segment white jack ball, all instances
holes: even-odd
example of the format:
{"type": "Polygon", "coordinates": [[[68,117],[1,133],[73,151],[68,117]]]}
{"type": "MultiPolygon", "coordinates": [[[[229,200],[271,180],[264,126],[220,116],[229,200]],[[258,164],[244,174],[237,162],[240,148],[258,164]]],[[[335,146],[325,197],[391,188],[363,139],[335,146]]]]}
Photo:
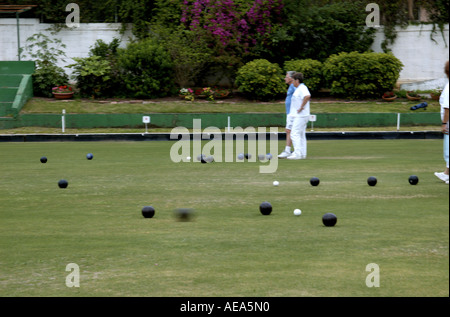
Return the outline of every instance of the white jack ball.
{"type": "Polygon", "coordinates": [[[300,209],[295,209],[293,213],[294,213],[295,216],[300,216],[302,212],[300,209]]]}

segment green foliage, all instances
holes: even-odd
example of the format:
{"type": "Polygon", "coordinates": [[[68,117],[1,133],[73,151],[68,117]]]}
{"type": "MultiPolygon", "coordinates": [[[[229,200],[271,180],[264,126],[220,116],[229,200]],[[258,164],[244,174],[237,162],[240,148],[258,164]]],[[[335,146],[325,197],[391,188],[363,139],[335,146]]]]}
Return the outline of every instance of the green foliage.
{"type": "Polygon", "coordinates": [[[117,55],[117,51],[120,44],[120,40],[116,38],[114,38],[109,44],[105,43],[102,39],[97,40],[93,47],[91,49],[89,53],[90,56],[98,56],[106,58],[117,55]]]}
{"type": "Polygon", "coordinates": [[[125,29],[127,23],[132,23],[132,33],[139,39],[145,38],[149,36],[150,26],[150,22],[152,15],[152,11],[154,7],[153,1],[143,0],[135,0],[131,1],[127,0],[109,0],[109,2],[115,1],[110,6],[116,8],[116,13],[119,20],[123,25],[123,29],[125,29]]]}
{"type": "Polygon", "coordinates": [[[81,96],[96,98],[109,96],[111,93],[110,85],[111,77],[110,78],[111,67],[108,61],[99,56],[92,56],[85,58],[73,58],[77,63],[66,66],[74,69],[73,75],[77,83],[77,87],[79,88],[81,96]]]}
{"type": "Polygon", "coordinates": [[[140,98],[154,98],[163,97],[171,94],[175,89],[173,81],[173,64],[170,55],[162,46],[152,39],[146,39],[139,42],[128,44],[127,49],[119,49],[118,61],[119,65],[122,70],[122,81],[126,88],[128,94],[140,98]]]}
{"type": "Polygon", "coordinates": [[[52,97],[52,88],[56,86],[67,84],[69,79],[67,75],[62,68],[56,65],[59,59],[63,60],[66,55],[63,49],[67,47],[60,40],[41,33],[37,33],[27,38],[26,45],[20,52],[22,59],[30,59],[36,61],[36,69],[33,75],[33,90],[35,96],[48,97],[52,97]]]}
{"type": "Polygon", "coordinates": [[[344,51],[349,52],[354,51],[363,52],[368,50],[373,42],[375,29],[366,27],[365,21],[367,13],[365,10],[365,4],[360,1],[350,1],[323,4],[317,3],[312,4],[310,0],[294,0],[292,1],[285,1],[285,9],[284,13],[286,17],[282,29],[275,33],[279,38],[273,38],[272,41],[275,41],[280,50],[274,50],[274,54],[279,54],[280,57],[275,57],[278,63],[280,59],[299,59],[312,58],[318,60],[323,61],[332,54],[336,54],[344,51]]]}
{"type": "MultiPolygon", "coordinates": [[[[26,44],[25,48],[21,48],[20,53],[23,58],[29,58],[33,60],[41,62],[41,64],[51,64],[57,63],[59,59],[63,60],[66,55],[63,49],[67,46],[59,39],[50,37],[42,33],[36,33],[31,36],[26,40],[26,44]]],[[[56,35],[53,32],[52,35],[56,35]]]]}
{"type": "MultiPolygon", "coordinates": [[[[133,33],[138,40],[152,38],[165,48],[173,62],[173,80],[182,87],[184,82],[193,82],[197,85],[211,85],[200,80],[214,76],[218,82],[225,78],[233,85],[239,68],[252,59],[264,59],[282,66],[285,61],[311,59],[323,62],[332,54],[356,51],[361,53],[370,49],[376,28],[366,28],[365,21],[368,13],[365,9],[368,1],[332,0],[213,0],[154,0],[108,0],[100,1],[78,0],[81,22],[121,22],[123,31],[131,24],[133,33]],[[164,34],[159,29],[165,29],[164,34]]],[[[443,27],[448,22],[449,0],[415,0],[411,10],[406,0],[378,0],[385,37],[382,47],[386,52],[396,37],[396,26],[404,26],[417,21],[419,7],[426,9],[434,26],[431,36],[432,41],[439,28],[443,36],[443,27]]],[[[37,62],[35,94],[45,95],[48,88],[61,83],[64,79],[64,70],[53,67],[62,55],[63,44],[52,38],[41,37],[32,36],[28,46],[36,48],[29,51],[37,62]]],[[[68,0],[33,0],[39,6],[20,14],[21,18],[38,17],[42,22],[55,23],[55,29],[62,29],[68,14],[65,10],[68,0]]],[[[117,94],[121,89],[116,80],[121,80],[121,72],[117,55],[118,42],[107,44],[98,42],[91,55],[107,57],[111,67],[110,80],[101,95],[117,94]]],[[[126,75],[135,77],[125,87],[133,96],[142,95],[135,90],[147,90],[147,85],[156,87],[160,84],[149,84],[157,75],[142,83],[133,72],[125,71],[126,75]]],[[[29,4],[31,0],[2,0],[3,4],[29,4]]],[[[309,88],[314,89],[322,83],[309,83],[309,88]]],[[[306,77],[318,79],[318,75],[309,75],[305,73],[306,77]]],[[[162,95],[171,91],[170,86],[162,95]]],[[[7,14],[0,17],[12,17],[7,14]]],[[[374,88],[370,84],[369,91],[374,88]]],[[[167,76],[166,70],[162,76],[167,76]]]]}
{"type": "Polygon", "coordinates": [[[102,95],[106,97],[115,96],[125,96],[124,88],[123,90],[122,85],[121,76],[121,71],[118,64],[118,51],[120,43],[120,39],[114,38],[110,43],[106,43],[101,40],[97,40],[95,44],[91,49],[88,56],[98,56],[105,60],[109,63],[110,68],[108,76],[111,79],[105,83],[106,89],[102,89],[102,95]]]}
{"type": "Polygon", "coordinates": [[[192,86],[196,86],[197,78],[199,75],[206,67],[211,58],[211,51],[203,40],[197,38],[193,32],[180,27],[174,30],[165,27],[155,26],[153,32],[157,32],[157,37],[159,38],[159,42],[169,54],[173,63],[173,80],[180,88],[192,86]]]}
{"type": "Polygon", "coordinates": [[[324,77],[331,89],[331,93],[336,96],[357,99],[375,97],[379,97],[386,91],[392,90],[399,77],[400,72],[404,66],[394,55],[387,53],[364,53],[352,52],[350,53],[342,53],[330,56],[324,63],[323,67],[324,77]]]}
{"type": "Polygon", "coordinates": [[[286,86],[283,80],[284,76],[282,71],[278,64],[271,63],[264,59],[259,59],[247,63],[238,70],[236,80],[236,84],[241,92],[253,99],[264,100],[269,100],[278,97],[286,92],[286,86]]]}
{"type": "Polygon", "coordinates": [[[317,91],[320,89],[323,82],[322,67],[323,64],[319,61],[311,59],[306,59],[304,60],[296,60],[286,61],[284,64],[284,70],[285,72],[289,71],[293,71],[300,72],[304,75],[304,82],[310,91],[317,91]]]}
{"type": "Polygon", "coordinates": [[[52,88],[56,86],[67,85],[69,79],[67,75],[62,68],[52,64],[47,64],[43,66],[39,61],[35,72],[32,76],[33,82],[33,90],[35,96],[46,97],[52,97],[52,88]]]}
{"type": "Polygon", "coordinates": [[[212,52],[208,68],[209,72],[205,75],[223,76],[219,80],[226,79],[232,84],[238,69],[247,61],[259,58],[258,51],[265,47],[265,43],[270,37],[272,26],[281,21],[282,0],[186,0],[181,2],[182,15],[180,20],[186,29],[190,30],[205,42],[212,52]]]}
{"type": "Polygon", "coordinates": [[[154,0],[154,8],[151,16],[152,30],[154,29],[154,25],[163,26],[167,28],[176,28],[180,25],[180,21],[182,13],[181,5],[182,1],[178,0],[154,0]]]}
{"type": "MultiPolygon", "coordinates": [[[[331,33],[340,28],[343,32],[342,37],[351,36],[356,23],[362,25],[367,14],[365,7],[369,2],[365,0],[282,0],[286,10],[281,14],[277,15],[283,22],[278,25],[273,25],[274,29],[270,36],[264,39],[264,46],[259,40],[255,51],[262,58],[273,57],[278,63],[280,57],[287,53],[290,59],[295,58],[314,58],[322,60],[325,58],[311,55],[309,52],[319,39],[338,43],[337,39],[322,37],[316,31],[318,38],[304,32],[310,30],[311,23],[315,23],[313,29],[317,27],[331,33]],[[287,49],[286,44],[297,49],[293,56],[291,49],[287,49]],[[303,35],[308,36],[307,41],[303,35]]],[[[131,22],[133,34],[139,38],[149,37],[150,24],[156,21],[161,21],[165,25],[178,27],[180,21],[182,0],[106,0],[102,1],[82,0],[76,0],[81,12],[80,17],[82,23],[93,22],[119,22],[123,24],[123,30],[131,22]]],[[[449,0],[414,0],[413,12],[409,12],[408,1],[404,0],[378,0],[374,2],[379,5],[385,36],[385,40],[382,45],[388,51],[388,45],[394,43],[396,36],[395,26],[404,26],[411,22],[410,14],[414,17],[411,21],[416,22],[420,6],[428,11],[430,20],[434,27],[431,37],[433,41],[438,26],[443,37],[444,25],[448,23],[449,9],[449,0]]],[[[64,10],[69,1],[65,0],[2,0],[2,4],[37,4],[37,8],[21,13],[21,18],[35,17],[46,23],[64,23],[68,13],[64,10]]],[[[235,0],[241,10],[247,9],[253,4],[255,0],[235,0]]],[[[364,45],[364,33],[374,30],[359,30],[363,35],[362,42],[354,42],[353,45],[364,45]]],[[[329,51],[329,54],[352,50],[365,51],[356,47],[348,50],[329,51]]],[[[258,38],[260,33],[255,31],[254,36],[258,38]]],[[[271,2],[267,0],[259,3],[271,2]]],[[[11,13],[4,16],[11,17],[11,13]]]]}
{"type": "MultiPolygon", "coordinates": [[[[80,9],[80,23],[112,22],[116,21],[126,23],[136,23],[136,25],[140,25],[144,22],[149,20],[152,15],[153,5],[153,1],[143,0],[105,0],[101,1],[83,0],[70,1],[66,0],[1,0],[2,4],[9,4],[13,5],[22,4],[35,4],[39,6],[29,11],[20,14],[21,17],[33,17],[38,18],[45,23],[59,23],[63,24],[69,12],[65,11],[66,5],[72,2],[77,4],[80,9]]],[[[136,28],[132,28],[138,33],[143,30],[136,28]]]]}

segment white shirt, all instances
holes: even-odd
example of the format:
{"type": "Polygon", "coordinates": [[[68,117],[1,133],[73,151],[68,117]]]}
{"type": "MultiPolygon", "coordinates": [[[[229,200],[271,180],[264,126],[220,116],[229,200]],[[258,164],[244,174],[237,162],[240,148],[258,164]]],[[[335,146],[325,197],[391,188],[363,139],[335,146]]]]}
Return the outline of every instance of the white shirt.
{"type": "Polygon", "coordinates": [[[443,109],[449,109],[449,83],[447,83],[442,93],[441,94],[439,102],[440,102],[441,108],[441,119],[443,123],[444,118],[444,114],[445,110],[443,109]]]}
{"type": "Polygon", "coordinates": [[[311,95],[306,85],[302,83],[296,89],[292,97],[291,102],[290,112],[289,114],[290,116],[294,116],[303,117],[310,116],[310,101],[307,102],[303,109],[300,113],[297,112],[300,108],[302,104],[305,97],[311,95]]]}

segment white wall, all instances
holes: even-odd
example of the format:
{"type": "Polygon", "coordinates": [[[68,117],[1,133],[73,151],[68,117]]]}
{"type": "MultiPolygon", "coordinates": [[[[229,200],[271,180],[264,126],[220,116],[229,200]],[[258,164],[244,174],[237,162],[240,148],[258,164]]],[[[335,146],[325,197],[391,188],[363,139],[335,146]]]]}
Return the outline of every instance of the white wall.
{"type": "MultiPolygon", "coordinates": [[[[399,83],[414,83],[408,88],[417,89],[425,87],[428,89],[441,88],[445,85],[447,79],[443,71],[444,64],[449,58],[449,24],[445,26],[443,37],[439,29],[433,36],[436,42],[431,40],[432,25],[424,24],[420,25],[410,25],[405,29],[397,28],[397,39],[391,48],[394,55],[401,60],[404,66],[399,79],[399,83]]],[[[80,24],[80,28],[63,29],[56,35],[66,46],[67,61],[59,61],[58,66],[64,66],[73,63],[72,57],[87,57],[90,49],[99,38],[108,44],[115,37],[121,39],[121,47],[125,46],[129,39],[133,37],[129,28],[122,36],[120,33],[121,23],[90,23],[88,24],[80,24]]],[[[0,19],[0,61],[17,60],[17,38],[16,19],[0,19]]],[[[21,47],[25,46],[27,37],[40,32],[49,35],[50,31],[46,30],[52,25],[39,23],[39,19],[20,19],[20,35],[21,47]]],[[[377,32],[372,49],[376,52],[382,52],[381,44],[385,36],[381,27],[377,32]]],[[[72,69],[66,69],[69,75],[72,69]]]]}
{"type": "MultiPolygon", "coordinates": [[[[107,43],[111,42],[115,38],[119,38],[121,41],[120,47],[125,47],[129,39],[133,37],[129,28],[124,34],[120,34],[120,30],[122,26],[120,23],[94,23],[80,24],[80,27],[74,28],[65,28],[58,32],[55,36],[51,35],[49,28],[53,25],[49,24],[39,23],[39,19],[20,19],[20,37],[21,47],[25,47],[27,38],[34,34],[42,32],[44,35],[55,37],[61,40],[66,46],[65,50],[67,58],[63,61],[62,59],[58,61],[58,65],[64,68],[67,74],[71,75],[72,69],[63,67],[75,62],[72,57],[87,57],[90,49],[94,45],[96,41],[100,39],[107,43]]],[[[11,61],[18,60],[17,51],[17,32],[16,19],[0,19],[0,60],[5,61],[11,61]]]]}
{"type": "MultiPolygon", "coordinates": [[[[420,25],[411,25],[406,28],[397,28],[397,37],[393,45],[389,47],[394,55],[405,65],[400,75],[399,83],[402,84],[402,88],[410,90],[421,89],[432,89],[443,88],[447,80],[444,70],[445,63],[449,58],[449,24],[445,25],[443,35],[438,27],[436,31],[433,35],[434,41],[430,38],[433,26],[429,24],[424,24],[420,25]]],[[[375,40],[372,49],[376,52],[382,52],[381,44],[384,39],[384,34],[381,27],[377,32],[375,40]]]]}

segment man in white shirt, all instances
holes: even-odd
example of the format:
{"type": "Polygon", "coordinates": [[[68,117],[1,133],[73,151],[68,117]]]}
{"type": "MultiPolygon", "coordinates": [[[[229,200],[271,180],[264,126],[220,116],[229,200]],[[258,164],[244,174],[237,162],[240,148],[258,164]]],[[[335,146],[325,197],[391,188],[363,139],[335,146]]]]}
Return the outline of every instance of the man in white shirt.
{"type": "Polygon", "coordinates": [[[293,84],[296,88],[291,100],[291,104],[289,116],[293,118],[293,121],[291,133],[291,138],[294,148],[294,152],[286,158],[292,160],[305,159],[307,155],[306,129],[310,114],[310,103],[311,95],[307,87],[303,82],[304,78],[302,73],[297,73],[292,76],[294,80],[293,84]]]}
{"type": "MultiPolygon", "coordinates": [[[[444,159],[446,163],[446,168],[444,172],[436,172],[435,175],[447,184],[449,184],[449,83],[447,83],[440,97],[441,113],[441,117],[442,123],[441,130],[444,135],[444,159]]],[[[445,65],[445,73],[449,79],[449,61],[447,61],[445,65]]]]}
{"type": "Polygon", "coordinates": [[[283,152],[278,155],[278,158],[286,158],[291,155],[291,150],[292,142],[290,136],[291,131],[292,127],[293,118],[289,117],[290,107],[292,96],[296,89],[296,88],[293,84],[293,80],[292,76],[297,72],[293,71],[289,71],[286,73],[285,80],[286,84],[290,86],[289,87],[287,91],[286,100],[285,98],[286,114],[287,118],[286,119],[286,146],[283,152]]]}

